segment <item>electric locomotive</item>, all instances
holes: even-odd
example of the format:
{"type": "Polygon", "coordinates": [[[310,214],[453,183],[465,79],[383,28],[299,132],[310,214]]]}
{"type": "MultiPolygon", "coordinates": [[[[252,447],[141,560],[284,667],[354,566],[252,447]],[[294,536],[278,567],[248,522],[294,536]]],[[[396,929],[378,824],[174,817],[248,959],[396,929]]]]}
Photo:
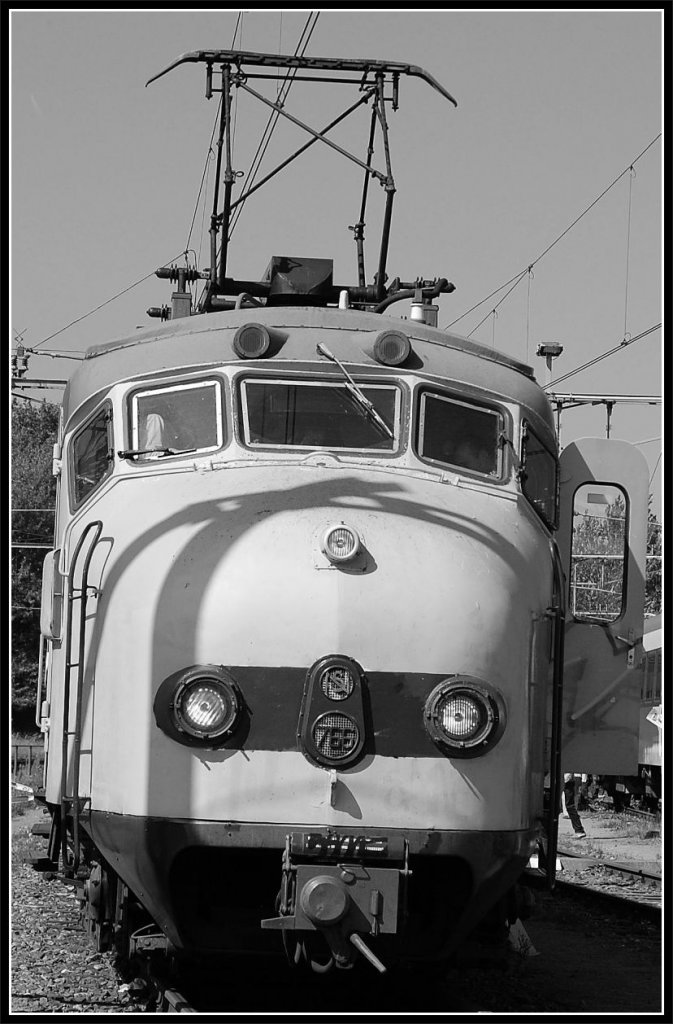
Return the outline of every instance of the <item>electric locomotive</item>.
{"type": "MultiPolygon", "coordinates": [[[[258,282],[227,278],[225,262],[233,176],[226,163],[224,215],[213,217],[212,251],[223,234],[199,309],[192,309],[187,268],[163,270],[179,285],[160,324],[89,349],[68,384],[54,460],[59,485],[54,548],[45,559],[38,714],[47,748],[43,798],[53,815],[47,865],[80,880],[89,926],[100,949],[115,945],[125,955],[161,946],[180,956],[284,949],[291,964],[345,968],[361,957],[382,972],[394,962],[448,958],[480,924],[503,930],[517,918],[516,884],[545,831],[553,867],[559,768],[609,748],[606,735],[625,732],[638,663],[638,601],[642,602],[640,503],[646,499],[639,453],[618,441],[571,445],[564,453],[562,483],[551,405],[528,365],[437,327],[435,297],[453,289],[446,279],[384,282],[393,175],[388,175],[383,240],[375,284],[363,282],[362,233],[357,234],[359,282],[337,286],[330,259],[275,256],[258,282]],[[573,494],[596,478],[619,484],[628,496],[623,605],[614,622],[564,620],[573,494]],[[409,303],[407,320],[388,312],[399,299],[409,303]],[[543,808],[545,774],[551,778],[552,804],[543,808]],[[564,660],[573,666],[563,704],[564,660]]],[[[450,99],[426,71],[407,65],[201,50],[179,59],[206,63],[209,93],[219,72],[223,97],[222,151],[228,152],[232,87],[248,88],[241,68],[291,67],[357,73],[387,142],[384,87],[404,74],[419,75],[450,99]]]]}

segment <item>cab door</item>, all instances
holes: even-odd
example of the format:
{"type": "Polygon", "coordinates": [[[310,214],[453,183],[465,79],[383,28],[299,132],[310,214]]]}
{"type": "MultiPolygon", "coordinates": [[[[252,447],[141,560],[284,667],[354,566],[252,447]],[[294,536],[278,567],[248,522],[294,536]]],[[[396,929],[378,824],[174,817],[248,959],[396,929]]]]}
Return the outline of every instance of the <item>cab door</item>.
{"type": "Polygon", "coordinates": [[[643,657],[643,638],[648,491],[648,469],[644,456],[627,442],[587,437],[567,445],[560,457],[560,511],[558,541],[565,577],[566,597],[561,758],[563,771],[619,775],[637,775],[639,721],[643,657]]]}

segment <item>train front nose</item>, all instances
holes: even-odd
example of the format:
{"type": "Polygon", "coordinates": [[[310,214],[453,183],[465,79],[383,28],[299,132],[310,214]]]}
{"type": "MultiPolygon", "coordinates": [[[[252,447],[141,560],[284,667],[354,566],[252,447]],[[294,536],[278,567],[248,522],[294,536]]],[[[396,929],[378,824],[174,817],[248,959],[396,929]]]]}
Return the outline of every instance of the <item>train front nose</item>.
{"type": "Polygon", "coordinates": [[[195,661],[266,666],[309,666],[327,654],[342,653],[377,664],[381,657],[381,642],[389,645],[400,622],[409,567],[405,569],[399,557],[390,557],[388,534],[396,528],[389,518],[326,509],[309,511],[284,511],[260,516],[258,522],[224,550],[203,552],[212,570],[202,592],[199,613],[195,620],[195,661]]]}
{"type": "Polygon", "coordinates": [[[438,672],[470,668],[456,663],[470,651],[473,671],[499,648],[511,648],[506,635],[524,608],[518,600],[521,584],[516,579],[518,554],[501,542],[499,551],[483,525],[462,529],[462,516],[432,516],[416,521],[401,508],[371,509],[361,502],[360,507],[260,508],[252,525],[238,532],[235,522],[193,538],[168,571],[158,622],[168,624],[164,636],[166,664],[176,668],[191,640],[193,663],[308,667],[327,654],[346,654],[367,668],[438,672]]]}

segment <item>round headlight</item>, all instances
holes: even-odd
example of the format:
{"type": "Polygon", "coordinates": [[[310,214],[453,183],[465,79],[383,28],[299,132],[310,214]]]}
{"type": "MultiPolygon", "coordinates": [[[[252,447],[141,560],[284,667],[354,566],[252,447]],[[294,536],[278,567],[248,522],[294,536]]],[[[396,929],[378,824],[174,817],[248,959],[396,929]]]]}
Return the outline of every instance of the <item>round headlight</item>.
{"type": "Polygon", "coordinates": [[[395,330],[388,330],[379,334],[374,343],[374,357],[381,363],[391,366],[398,366],[405,362],[411,351],[410,339],[403,333],[395,330]]]}
{"type": "Polygon", "coordinates": [[[327,558],[334,563],[340,563],[353,559],[358,553],[360,549],[360,539],[357,533],[349,527],[339,524],[328,529],[323,538],[322,549],[327,558]]]}
{"type": "Polygon", "coordinates": [[[265,326],[257,323],[250,323],[238,328],[233,339],[233,347],[236,354],[241,358],[251,359],[264,357],[270,348],[271,340],[269,332],[265,326]]]}
{"type": "Polygon", "coordinates": [[[432,691],[425,704],[425,721],[427,730],[434,741],[452,756],[474,756],[493,746],[500,736],[504,725],[504,706],[499,694],[493,689],[471,679],[463,678],[444,681],[432,691]]]}
{"type": "Polygon", "coordinates": [[[324,757],[337,761],[349,757],[358,745],[360,737],[360,733],[357,724],[350,716],[341,713],[329,712],[319,716],[313,724],[312,737],[316,748],[324,757]]]}
{"type": "Polygon", "coordinates": [[[240,705],[235,686],[227,679],[198,674],[183,679],[176,690],[173,702],[173,714],[177,728],[195,738],[212,740],[221,738],[233,730],[239,713],[240,705]]]}

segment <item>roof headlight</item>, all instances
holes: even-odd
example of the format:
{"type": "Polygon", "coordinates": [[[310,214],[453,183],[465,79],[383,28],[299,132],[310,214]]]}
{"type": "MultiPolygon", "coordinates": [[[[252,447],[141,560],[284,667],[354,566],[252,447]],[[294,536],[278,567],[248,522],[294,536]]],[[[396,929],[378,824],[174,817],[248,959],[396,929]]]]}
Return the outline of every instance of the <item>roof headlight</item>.
{"type": "Polygon", "coordinates": [[[433,741],[450,756],[471,757],[481,754],[495,745],[502,734],[505,722],[504,703],[500,694],[492,687],[470,677],[460,676],[445,680],[434,689],[427,699],[424,712],[425,725],[433,741]]]}
{"type": "Polygon", "coordinates": [[[235,352],[240,358],[252,359],[264,357],[268,353],[271,343],[271,334],[264,325],[256,323],[248,323],[238,328],[234,336],[232,344],[235,352]]]}
{"type": "Polygon", "coordinates": [[[405,362],[411,351],[411,344],[407,335],[400,331],[394,330],[386,330],[376,336],[373,353],[376,360],[384,365],[393,366],[398,366],[405,362]]]}
{"type": "Polygon", "coordinates": [[[356,557],[360,550],[361,545],[359,536],[355,530],[343,524],[338,524],[328,528],[323,537],[322,549],[328,560],[335,564],[344,563],[356,557]]]}

